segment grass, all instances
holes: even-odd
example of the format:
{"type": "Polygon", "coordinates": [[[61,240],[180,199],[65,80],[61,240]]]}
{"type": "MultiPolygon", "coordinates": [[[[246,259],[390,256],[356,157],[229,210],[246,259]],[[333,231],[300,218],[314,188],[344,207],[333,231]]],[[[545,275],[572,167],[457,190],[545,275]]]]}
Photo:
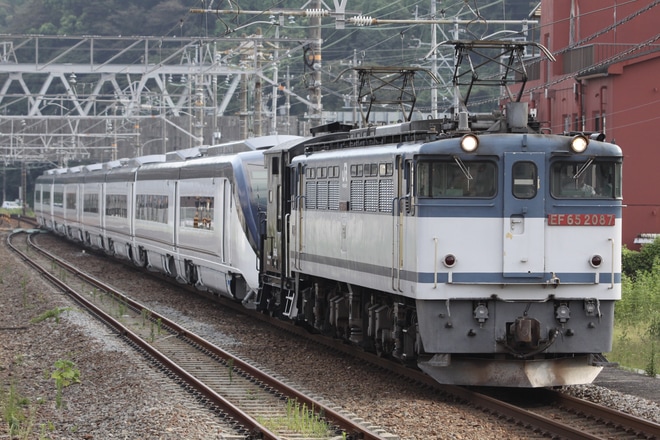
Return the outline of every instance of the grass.
{"type": "Polygon", "coordinates": [[[660,350],[660,340],[649,333],[648,326],[640,323],[632,324],[615,323],[612,352],[608,353],[607,357],[609,361],[619,363],[622,368],[639,371],[643,371],[648,375],[653,376],[660,373],[660,358],[657,351],[660,350]]]}
{"type": "Polygon", "coordinates": [[[49,310],[34,318],[30,320],[31,323],[36,324],[42,322],[51,318],[54,318],[55,322],[59,323],[60,316],[62,312],[66,312],[74,309],[68,307],[56,307],[56,308],[49,310]]]}
{"type": "Polygon", "coordinates": [[[617,362],[624,368],[644,371],[651,376],[658,374],[660,367],[660,359],[657,354],[660,349],[660,259],[655,258],[649,270],[639,271],[632,276],[622,275],[622,298],[615,306],[615,318],[613,344],[612,352],[606,355],[611,362],[617,362]]]}
{"type": "Polygon", "coordinates": [[[301,405],[296,400],[287,400],[286,416],[267,419],[261,417],[257,420],[273,432],[284,430],[300,433],[304,436],[322,437],[327,436],[329,428],[328,423],[315,413],[314,408],[308,408],[305,404],[301,405]]]}
{"type": "Polygon", "coordinates": [[[13,438],[26,439],[31,437],[35,421],[34,411],[31,410],[29,400],[19,395],[14,384],[10,384],[9,389],[0,388],[0,406],[2,409],[2,416],[4,421],[7,425],[9,434],[13,438]]]}

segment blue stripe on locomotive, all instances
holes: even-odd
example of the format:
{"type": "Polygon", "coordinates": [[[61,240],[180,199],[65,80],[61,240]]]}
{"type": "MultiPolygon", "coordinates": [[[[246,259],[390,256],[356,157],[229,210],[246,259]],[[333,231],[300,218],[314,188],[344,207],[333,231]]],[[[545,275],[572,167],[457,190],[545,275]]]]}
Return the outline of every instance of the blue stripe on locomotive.
{"type": "MultiPolygon", "coordinates": [[[[450,199],[418,199],[417,210],[415,215],[419,217],[440,218],[499,218],[503,209],[504,199],[497,193],[494,198],[486,201],[482,199],[471,199],[463,198],[459,201],[450,199]],[[493,216],[494,212],[498,214],[493,216]]],[[[583,199],[574,201],[551,199],[546,199],[544,212],[529,212],[527,218],[544,218],[551,214],[579,213],[584,214],[613,214],[619,220],[622,216],[622,202],[609,199],[601,200],[587,200],[583,199]]],[[[503,196],[514,199],[509,193],[503,196]]]]}
{"type": "MultiPolygon", "coordinates": [[[[551,281],[552,273],[525,274],[516,279],[514,274],[503,274],[499,272],[488,273],[484,272],[453,272],[451,283],[456,284],[529,284],[532,278],[535,284],[551,281]],[[514,275],[514,277],[507,277],[503,275],[514,275]]],[[[320,264],[325,266],[351,270],[386,277],[391,277],[391,267],[380,266],[362,262],[303,253],[298,256],[302,261],[320,264]]],[[[430,272],[417,272],[402,270],[400,274],[400,279],[412,282],[431,284],[436,283],[436,276],[438,283],[449,283],[449,275],[445,272],[434,273],[430,272]]],[[[594,284],[594,272],[567,272],[553,274],[561,280],[562,284],[594,284]]],[[[599,276],[599,283],[612,283],[612,274],[601,272],[599,276]]],[[[621,273],[614,273],[614,280],[617,284],[621,282],[621,273]]]]}

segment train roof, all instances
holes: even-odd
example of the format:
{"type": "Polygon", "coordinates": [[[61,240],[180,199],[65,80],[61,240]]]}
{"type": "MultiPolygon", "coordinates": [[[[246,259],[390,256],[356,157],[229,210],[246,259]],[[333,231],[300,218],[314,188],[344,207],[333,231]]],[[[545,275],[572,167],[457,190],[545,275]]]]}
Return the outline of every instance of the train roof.
{"type": "Polygon", "coordinates": [[[37,178],[37,182],[50,181],[60,182],[89,181],[101,181],[105,179],[112,181],[125,180],[127,174],[142,173],[166,173],[163,175],[171,176],[170,172],[174,169],[207,163],[206,168],[210,170],[214,167],[213,163],[227,163],[232,161],[235,156],[239,154],[259,151],[258,155],[267,149],[283,143],[298,142],[306,138],[290,135],[269,135],[210,146],[203,146],[169,152],[165,154],[148,155],[80,166],[58,168],[47,170],[37,178]]]}

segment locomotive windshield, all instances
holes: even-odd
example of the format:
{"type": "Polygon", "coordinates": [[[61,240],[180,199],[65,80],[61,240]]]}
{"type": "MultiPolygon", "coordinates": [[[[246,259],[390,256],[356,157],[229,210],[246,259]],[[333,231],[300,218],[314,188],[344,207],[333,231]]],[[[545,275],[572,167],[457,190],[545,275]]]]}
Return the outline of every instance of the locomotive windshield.
{"type": "Polygon", "coordinates": [[[444,161],[420,161],[417,168],[418,184],[418,197],[441,198],[471,197],[482,198],[489,198],[495,196],[497,189],[497,176],[495,163],[488,161],[476,161],[464,162],[459,159],[451,159],[444,161]]]}
{"type": "Polygon", "coordinates": [[[557,198],[602,198],[615,199],[621,197],[621,164],[613,161],[595,161],[591,159],[584,162],[562,161],[553,163],[551,170],[551,191],[553,196],[557,198]]]}

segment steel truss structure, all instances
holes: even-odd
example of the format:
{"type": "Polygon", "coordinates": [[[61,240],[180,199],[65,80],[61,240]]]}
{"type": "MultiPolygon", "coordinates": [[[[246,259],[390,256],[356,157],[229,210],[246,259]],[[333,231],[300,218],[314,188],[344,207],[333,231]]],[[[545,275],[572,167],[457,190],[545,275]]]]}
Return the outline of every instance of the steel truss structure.
{"type": "MultiPolygon", "coordinates": [[[[8,35],[0,37],[0,155],[5,163],[17,161],[65,163],[69,160],[89,157],[91,149],[111,150],[111,158],[117,159],[118,143],[127,142],[135,146],[138,154],[142,152],[141,131],[150,121],[158,120],[163,127],[162,133],[175,131],[190,139],[190,146],[214,142],[218,129],[217,122],[230,108],[233,114],[239,114],[246,138],[250,133],[254,121],[261,122],[267,115],[275,128],[277,94],[287,94],[309,106],[315,105],[292,92],[277,81],[278,55],[290,60],[300,60],[311,40],[270,38],[266,41],[262,36],[210,38],[64,36],[8,35]],[[273,86],[271,109],[260,100],[264,85],[273,86]]],[[[168,138],[163,133],[162,142],[168,138]]]]}

